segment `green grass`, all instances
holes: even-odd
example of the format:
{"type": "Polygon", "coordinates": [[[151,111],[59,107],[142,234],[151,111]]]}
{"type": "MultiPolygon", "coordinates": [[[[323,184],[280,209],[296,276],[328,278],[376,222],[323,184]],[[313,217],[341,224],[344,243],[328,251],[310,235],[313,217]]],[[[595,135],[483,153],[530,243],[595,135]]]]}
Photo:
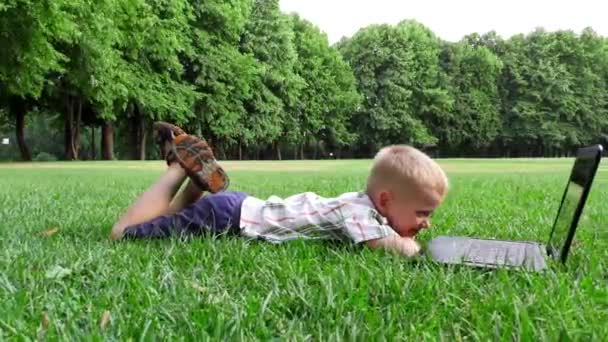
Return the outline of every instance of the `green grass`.
{"type": "MultiPolygon", "coordinates": [[[[578,231],[574,249],[565,268],[555,264],[545,274],[484,270],[412,262],[384,252],[320,242],[293,242],[275,245],[235,238],[110,242],[106,239],[112,224],[130,202],[163,172],[163,163],[157,162],[129,162],[0,164],[0,339],[173,339],[260,338],[356,340],[407,338],[411,339],[552,340],[563,338],[600,340],[608,336],[608,234],[608,166],[601,167],[578,231]],[[105,310],[110,312],[111,320],[101,329],[100,322],[105,310]],[[40,232],[58,226],[58,233],[45,238],[40,232]]],[[[495,238],[545,241],[571,166],[572,159],[528,160],[441,160],[453,185],[447,201],[435,214],[434,228],[421,234],[422,242],[444,234],[472,235],[495,238]]],[[[232,177],[231,190],[240,190],[264,198],[273,195],[284,196],[310,190],[327,197],[363,188],[370,161],[317,161],[313,162],[224,162],[232,177]]]]}

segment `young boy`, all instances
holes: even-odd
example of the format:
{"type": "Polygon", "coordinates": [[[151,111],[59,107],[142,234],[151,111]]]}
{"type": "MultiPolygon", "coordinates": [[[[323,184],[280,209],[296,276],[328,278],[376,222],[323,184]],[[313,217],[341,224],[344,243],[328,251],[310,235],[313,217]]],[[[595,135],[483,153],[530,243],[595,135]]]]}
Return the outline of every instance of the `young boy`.
{"type": "Polygon", "coordinates": [[[384,248],[408,256],[415,256],[421,250],[414,238],[421,229],[430,227],[430,216],[442,202],[448,192],[448,180],[441,168],[429,157],[415,148],[402,145],[388,146],[379,151],[375,158],[368,180],[366,191],[346,193],[336,198],[324,198],[310,192],[303,193],[283,199],[273,196],[264,201],[241,192],[224,191],[229,182],[226,174],[217,163],[205,141],[186,134],[178,127],[163,122],[155,124],[155,132],[161,151],[169,166],[165,174],[134,203],[113,227],[110,238],[117,239],[124,237],[140,238],[153,237],[164,237],[176,234],[228,233],[275,242],[280,242],[299,238],[310,239],[330,239],[366,245],[373,248],[384,248]],[[183,191],[173,197],[187,176],[192,179],[183,191]],[[204,190],[213,194],[201,197],[204,190]]]}

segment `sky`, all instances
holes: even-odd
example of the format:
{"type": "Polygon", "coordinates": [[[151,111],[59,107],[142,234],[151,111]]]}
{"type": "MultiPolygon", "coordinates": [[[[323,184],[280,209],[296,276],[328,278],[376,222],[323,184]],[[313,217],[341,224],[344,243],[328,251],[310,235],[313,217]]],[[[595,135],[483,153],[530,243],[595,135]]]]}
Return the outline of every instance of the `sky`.
{"type": "Polygon", "coordinates": [[[331,43],[337,42],[343,36],[350,37],[359,29],[371,24],[387,23],[395,24],[405,19],[414,19],[428,27],[439,37],[448,41],[457,41],[467,34],[475,32],[482,33],[494,30],[505,39],[519,33],[528,33],[541,26],[549,31],[569,29],[578,33],[586,27],[591,27],[601,36],[608,36],[608,1],[604,0],[510,0],[416,0],[280,0],[281,11],[288,13],[296,12],[302,17],[310,21],[327,34],[331,43]]]}

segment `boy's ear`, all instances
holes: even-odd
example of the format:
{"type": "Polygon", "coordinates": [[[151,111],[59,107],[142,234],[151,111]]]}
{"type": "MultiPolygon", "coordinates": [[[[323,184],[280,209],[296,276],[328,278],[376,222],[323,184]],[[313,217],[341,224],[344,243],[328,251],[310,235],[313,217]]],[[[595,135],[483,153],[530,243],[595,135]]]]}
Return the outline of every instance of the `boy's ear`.
{"type": "Polygon", "coordinates": [[[383,190],[378,193],[378,202],[379,210],[380,214],[384,215],[386,213],[387,209],[391,202],[393,197],[391,193],[387,190],[383,190]]]}

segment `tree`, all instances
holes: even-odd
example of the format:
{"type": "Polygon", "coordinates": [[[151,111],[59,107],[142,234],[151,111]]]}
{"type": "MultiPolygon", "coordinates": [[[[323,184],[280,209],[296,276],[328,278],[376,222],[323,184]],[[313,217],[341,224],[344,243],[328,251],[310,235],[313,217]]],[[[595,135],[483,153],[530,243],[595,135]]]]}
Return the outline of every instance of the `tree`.
{"type": "Polygon", "coordinates": [[[605,69],[606,53],[605,47],[592,31],[586,30],[579,38],[572,31],[560,31],[549,33],[539,29],[526,36],[520,35],[512,37],[507,43],[506,50],[502,58],[506,67],[501,79],[504,131],[500,139],[505,148],[514,150],[516,154],[540,155],[562,153],[566,153],[578,146],[591,142],[599,137],[604,126],[600,123],[606,112],[606,96],[601,89],[606,85],[605,69]]]}
{"type": "Polygon", "coordinates": [[[584,132],[582,140],[585,145],[597,141],[605,143],[608,135],[608,94],[606,90],[608,86],[608,40],[600,36],[590,28],[585,28],[578,38],[578,58],[570,64],[571,73],[575,76],[574,97],[578,103],[577,110],[574,115],[577,119],[572,123],[581,126],[584,132]]]}
{"type": "Polygon", "coordinates": [[[32,159],[26,143],[24,133],[26,113],[33,107],[46,85],[48,74],[62,71],[66,57],[54,46],[55,42],[69,41],[73,37],[75,24],[66,10],[67,1],[59,0],[55,1],[43,0],[37,1],[19,0],[3,1],[0,6],[0,42],[0,96],[8,105],[9,115],[15,119],[16,136],[22,159],[27,161],[32,159]]]}
{"type": "Polygon", "coordinates": [[[185,60],[187,80],[193,84],[200,95],[195,107],[195,116],[191,125],[201,134],[205,136],[218,152],[222,152],[222,146],[230,146],[238,144],[238,156],[242,158],[242,142],[252,142],[254,138],[247,135],[245,124],[248,114],[244,104],[253,98],[253,84],[259,72],[257,62],[251,54],[243,54],[239,51],[241,36],[244,32],[246,24],[251,13],[252,1],[246,0],[227,2],[218,0],[192,3],[194,15],[191,25],[193,41],[193,49],[185,60]]]}
{"type": "Polygon", "coordinates": [[[350,39],[342,41],[338,44],[339,50],[350,64],[358,82],[358,89],[363,99],[361,108],[353,117],[353,124],[360,137],[360,142],[368,153],[375,151],[379,146],[394,143],[408,143],[416,145],[434,144],[437,140],[425,126],[424,121],[434,111],[444,110],[449,104],[446,91],[438,87],[439,77],[438,67],[439,41],[427,28],[414,21],[404,21],[395,26],[385,25],[373,25],[359,31],[350,39]]]}
{"type": "Polygon", "coordinates": [[[249,114],[243,130],[242,139],[247,143],[257,143],[258,145],[271,144],[275,147],[278,159],[281,159],[278,140],[285,137],[289,128],[284,124],[287,113],[294,113],[294,108],[303,84],[302,80],[294,71],[294,67],[297,57],[293,43],[293,31],[289,17],[280,12],[278,0],[254,0],[250,19],[241,38],[241,53],[246,54],[251,54],[258,63],[258,68],[252,85],[253,89],[253,97],[245,102],[245,108],[249,114]]]}
{"type": "Polygon", "coordinates": [[[178,54],[189,47],[188,24],[189,7],[185,1],[174,1],[169,4],[161,4],[152,1],[134,0],[121,2],[107,0],[94,3],[73,3],[68,10],[73,17],[78,19],[77,32],[74,39],[58,46],[67,58],[65,71],[53,80],[53,85],[49,92],[57,111],[65,113],[65,159],[77,159],[79,153],[80,133],[83,111],[99,118],[88,122],[103,122],[102,133],[102,154],[105,160],[113,158],[113,121],[122,116],[131,122],[130,131],[132,151],[131,158],[140,160],[145,155],[146,119],[156,119],[167,118],[173,121],[183,121],[191,114],[191,107],[196,94],[190,86],[181,80],[182,68],[178,54]]]}
{"type": "Polygon", "coordinates": [[[439,138],[443,150],[447,150],[460,154],[466,150],[479,152],[479,148],[487,148],[492,144],[501,130],[500,101],[497,84],[502,67],[502,61],[486,47],[478,43],[479,35],[472,35],[464,38],[460,43],[445,43],[441,56],[441,65],[447,79],[446,86],[454,102],[450,112],[436,117],[431,122],[431,129],[439,138]]]}
{"type": "Polygon", "coordinates": [[[119,52],[114,48],[122,35],[116,24],[117,7],[113,1],[105,0],[95,4],[79,1],[70,3],[65,6],[65,10],[76,23],[74,27],[71,39],[54,43],[56,47],[65,57],[64,66],[61,72],[50,75],[43,99],[44,105],[52,111],[63,114],[64,130],[64,157],[68,160],[78,159],[80,147],[80,129],[84,112],[93,112],[101,115],[114,116],[113,106],[116,98],[120,97],[126,90],[123,77],[124,73],[119,52]]]}
{"type": "Polygon", "coordinates": [[[193,105],[197,95],[194,88],[183,79],[184,70],[180,58],[191,50],[190,21],[192,17],[192,9],[186,0],[163,3],[156,1],[133,0],[129,2],[118,2],[120,27],[122,34],[119,44],[125,75],[124,80],[127,86],[127,93],[122,97],[115,100],[114,106],[121,105],[129,122],[129,131],[132,142],[131,159],[145,159],[145,152],[147,129],[151,121],[162,119],[177,122],[185,122],[193,116],[193,105]]]}
{"type": "Polygon", "coordinates": [[[608,140],[608,41],[589,28],[577,34],[570,31],[547,32],[541,29],[504,40],[494,32],[467,35],[457,43],[442,42],[422,24],[407,20],[395,25],[373,25],[362,29],[352,37],[330,47],[326,35],[305,19],[280,13],[278,0],[191,1],[113,0],[86,1],[4,0],[0,6],[0,126],[14,131],[21,159],[28,160],[41,151],[78,160],[85,151],[95,157],[97,129],[101,125],[101,151],[104,159],[148,157],[150,122],[157,120],[173,121],[208,139],[220,158],[229,154],[257,158],[271,154],[280,160],[282,148],[293,148],[295,157],[303,158],[307,147],[314,146],[316,152],[330,149],[338,154],[344,145],[355,156],[371,156],[382,144],[407,143],[422,147],[436,147],[441,155],[568,155],[581,145],[608,140]],[[58,154],[58,140],[63,136],[63,152],[58,154]],[[49,135],[41,134],[48,123],[49,135]],[[120,146],[114,151],[114,138],[120,146]]]}
{"type": "Polygon", "coordinates": [[[356,81],[351,69],[345,62],[337,51],[329,46],[327,36],[309,22],[296,15],[292,15],[294,35],[294,43],[298,57],[294,69],[297,75],[304,81],[305,85],[302,89],[294,107],[294,113],[286,118],[285,124],[287,141],[300,147],[300,158],[304,159],[303,152],[303,146],[309,139],[324,140],[338,147],[345,145],[353,141],[355,136],[349,132],[349,121],[360,100],[356,88],[356,81]]]}

